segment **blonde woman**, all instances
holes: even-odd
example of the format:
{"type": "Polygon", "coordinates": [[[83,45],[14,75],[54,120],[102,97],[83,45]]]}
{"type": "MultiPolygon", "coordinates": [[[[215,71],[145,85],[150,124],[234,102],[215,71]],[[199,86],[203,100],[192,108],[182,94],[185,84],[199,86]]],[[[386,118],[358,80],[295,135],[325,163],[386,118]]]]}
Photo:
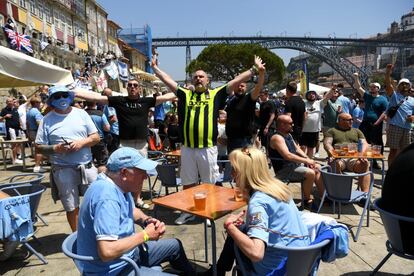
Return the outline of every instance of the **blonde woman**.
{"type": "Polygon", "coordinates": [[[245,198],[248,202],[246,221],[243,221],[244,211],[237,215],[233,214],[227,217],[224,226],[228,234],[224,247],[217,264],[218,275],[225,275],[225,271],[231,271],[234,259],[233,243],[236,244],[247,264],[249,275],[265,275],[277,267],[279,262],[285,257],[282,252],[272,249],[272,245],[297,246],[304,246],[309,245],[310,241],[306,228],[302,222],[300,214],[292,199],[292,194],[288,187],[270,174],[266,158],[263,152],[255,148],[248,147],[232,151],[229,157],[233,170],[233,174],[237,186],[243,190],[245,198]]]}

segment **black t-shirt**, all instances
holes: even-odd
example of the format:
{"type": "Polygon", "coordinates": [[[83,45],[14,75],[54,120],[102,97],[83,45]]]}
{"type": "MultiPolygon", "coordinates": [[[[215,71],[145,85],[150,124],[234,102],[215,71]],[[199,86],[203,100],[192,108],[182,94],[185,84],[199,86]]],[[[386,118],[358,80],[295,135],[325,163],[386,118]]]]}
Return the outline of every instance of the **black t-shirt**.
{"type": "Polygon", "coordinates": [[[5,118],[5,124],[6,128],[9,128],[20,129],[20,119],[17,108],[12,108],[6,107],[2,109],[1,112],[0,116],[3,117],[8,114],[10,114],[13,116],[10,118],[5,118]]]}
{"type": "Polygon", "coordinates": [[[301,97],[299,96],[292,96],[286,103],[285,109],[285,113],[291,113],[291,117],[293,121],[294,125],[294,127],[302,129],[303,128],[304,118],[305,108],[305,104],[301,97]]]}
{"type": "Polygon", "coordinates": [[[225,109],[227,113],[226,130],[226,134],[228,138],[235,138],[248,137],[252,136],[254,127],[255,108],[256,102],[251,99],[251,94],[250,93],[239,96],[234,96],[229,100],[225,109]]]}
{"type": "MultiPolygon", "coordinates": [[[[412,201],[414,193],[414,186],[413,182],[414,176],[414,143],[412,143],[397,156],[390,167],[385,178],[382,190],[382,198],[380,199],[379,206],[386,211],[398,215],[414,218],[414,209],[412,201]]],[[[401,235],[403,243],[403,247],[406,253],[414,254],[414,223],[404,222],[400,222],[401,235]]]]}
{"type": "MultiPolygon", "coordinates": [[[[260,106],[259,120],[261,128],[264,129],[266,126],[272,113],[276,113],[276,107],[273,101],[269,100],[261,103],[260,106]]],[[[275,128],[275,122],[274,119],[270,126],[270,128],[275,128]]]]}
{"type": "Polygon", "coordinates": [[[119,125],[119,135],[120,139],[128,140],[139,139],[143,140],[147,139],[148,129],[148,113],[150,108],[155,106],[155,101],[156,101],[154,97],[142,97],[138,99],[129,99],[128,97],[120,96],[108,96],[108,106],[115,108],[117,114],[119,125]]]}

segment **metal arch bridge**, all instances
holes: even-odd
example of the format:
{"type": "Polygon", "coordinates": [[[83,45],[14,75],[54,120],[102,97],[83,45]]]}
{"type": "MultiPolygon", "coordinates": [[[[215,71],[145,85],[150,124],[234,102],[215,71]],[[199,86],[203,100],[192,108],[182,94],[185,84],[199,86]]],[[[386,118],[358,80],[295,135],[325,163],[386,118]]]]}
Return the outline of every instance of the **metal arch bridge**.
{"type": "Polygon", "coordinates": [[[153,47],[186,47],[186,63],[189,64],[191,60],[191,55],[190,46],[205,46],[219,44],[240,44],[244,43],[253,44],[259,44],[268,49],[284,48],[298,50],[317,57],[327,63],[351,85],[354,86],[354,80],[353,73],[358,72],[361,78],[362,83],[366,88],[369,72],[364,68],[360,68],[347,59],[339,55],[337,51],[329,47],[345,46],[356,47],[362,47],[368,50],[369,47],[381,47],[398,48],[402,54],[402,49],[410,48],[414,48],[414,43],[409,41],[378,39],[362,39],[340,38],[304,37],[274,37],[257,36],[253,37],[201,37],[163,38],[153,38],[152,43],[153,47]]]}

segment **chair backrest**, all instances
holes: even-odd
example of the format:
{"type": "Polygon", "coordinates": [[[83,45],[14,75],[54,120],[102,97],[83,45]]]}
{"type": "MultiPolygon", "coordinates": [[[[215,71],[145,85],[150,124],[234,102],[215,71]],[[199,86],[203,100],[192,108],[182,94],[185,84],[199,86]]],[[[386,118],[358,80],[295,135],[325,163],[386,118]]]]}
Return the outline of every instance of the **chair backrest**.
{"type": "Polygon", "coordinates": [[[161,181],[161,186],[173,187],[177,186],[176,173],[177,164],[159,164],[156,168],[156,169],[158,173],[158,177],[161,181]]]}
{"type": "MultiPolygon", "coordinates": [[[[65,255],[71,258],[74,262],[78,270],[82,273],[83,271],[81,263],[78,261],[82,261],[91,262],[98,260],[97,259],[91,256],[87,256],[79,255],[77,253],[77,232],[75,232],[66,237],[62,244],[62,250],[65,255]]],[[[131,259],[127,257],[121,255],[120,259],[127,262],[129,265],[133,266],[133,267],[135,271],[135,275],[139,276],[139,270],[137,264],[131,259]]]]}
{"type": "Polygon", "coordinates": [[[40,203],[41,198],[42,194],[46,189],[46,187],[42,185],[38,184],[37,185],[27,184],[24,184],[20,185],[15,185],[6,187],[1,189],[1,190],[11,196],[29,195],[30,199],[30,203],[31,217],[33,222],[36,222],[37,218],[36,217],[37,210],[40,203]]]}
{"type": "Polygon", "coordinates": [[[44,178],[46,176],[42,173],[19,173],[21,174],[17,174],[9,178],[9,183],[3,184],[2,185],[1,183],[2,187],[13,185],[30,184],[35,185],[39,185],[44,178]]]}
{"type": "Polygon", "coordinates": [[[153,150],[148,150],[147,153],[148,158],[153,160],[162,158],[164,155],[165,154],[161,151],[153,150]]]}
{"type": "Polygon", "coordinates": [[[279,250],[287,252],[287,260],[286,269],[287,275],[296,276],[305,276],[309,275],[316,260],[321,254],[321,249],[331,241],[329,240],[325,240],[317,244],[303,247],[300,247],[274,246],[279,250]]]}
{"type": "Polygon", "coordinates": [[[329,166],[325,166],[321,168],[321,172],[324,186],[327,193],[330,197],[336,200],[341,201],[346,201],[351,199],[352,189],[352,185],[354,178],[366,175],[371,172],[360,174],[351,173],[347,174],[341,174],[333,173],[329,171],[330,167],[329,166]]]}
{"type": "Polygon", "coordinates": [[[411,252],[408,253],[413,254],[413,248],[406,248],[409,247],[405,244],[406,242],[402,234],[403,233],[411,235],[414,233],[414,218],[397,215],[389,212],[381,208],[381,198],[379,198],[374,201],[374,206],[379,212],[388,238],[394,250],[399,251],[397,252],[407,253],[407,249],[411,252]]]}

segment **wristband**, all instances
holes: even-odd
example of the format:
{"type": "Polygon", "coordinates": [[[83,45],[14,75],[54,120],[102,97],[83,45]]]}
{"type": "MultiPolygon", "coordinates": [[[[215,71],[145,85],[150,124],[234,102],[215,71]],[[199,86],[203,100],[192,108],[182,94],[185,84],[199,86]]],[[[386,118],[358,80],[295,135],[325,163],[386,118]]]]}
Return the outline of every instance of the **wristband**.
{"type": "Polygon", "coordinates": [[[258,69],[256,65],[254,65],[249,69],[252,74],[253,75],[257,75],[258,73],[258,69]]]}
{"type": "Polygon", "coordinates": [[[230,221],[226,223],[224,223],[224,228],[227,230],[229,226],[233,224],[233,223],[234,222],[230,221]]]}
{"type": "Polygon", "coordinates": [[[149,236],[145,230],[141,231],[143,232],[143,236],[144,242],[150,241],[149,240],[149,236]]]}

